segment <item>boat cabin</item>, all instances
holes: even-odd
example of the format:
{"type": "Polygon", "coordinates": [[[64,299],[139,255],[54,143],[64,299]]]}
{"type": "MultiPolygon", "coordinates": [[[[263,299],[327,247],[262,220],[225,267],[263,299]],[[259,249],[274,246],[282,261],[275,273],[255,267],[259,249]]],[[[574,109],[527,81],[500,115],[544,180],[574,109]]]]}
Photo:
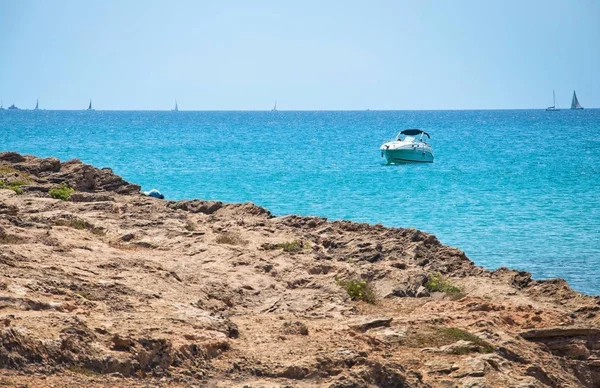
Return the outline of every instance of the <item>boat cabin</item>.
{"type": "Polygon", "coordinates": [[[430,135],[426,132],[422,130],[418,129],[407,129],[402,131],[398,134],[396,139],[397,141],[412,142],[418,141],[422,142],[426,142],[427,141],[423,138],[424,134],[428,138],[430,138],[430,135]],[[400,137],[404,134],[404,138],[400,137]]]}

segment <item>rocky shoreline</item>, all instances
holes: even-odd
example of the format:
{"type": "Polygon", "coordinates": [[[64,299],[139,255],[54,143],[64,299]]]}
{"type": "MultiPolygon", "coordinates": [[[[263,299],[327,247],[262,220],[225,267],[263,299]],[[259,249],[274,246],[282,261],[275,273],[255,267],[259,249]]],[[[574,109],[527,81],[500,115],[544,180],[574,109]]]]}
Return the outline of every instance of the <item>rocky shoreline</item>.
{"type": "Polygon", "coordinates": [[[415,230],[297,216],[275,217],[267,210],[251,204],[228,204],[211,201],[167,201],[143,196],[139,186],[126,182],[109,169],[98,169],[75,160],[64,162],[7,152],[0,154],[0,386],[91,386],[332,387],[600,387],[600,298],[576,293],[561,279],[534,281],[528,273],[502,268],[492,272],[474,265],[461,250],[440,244],[435,236],[415,230]]]}

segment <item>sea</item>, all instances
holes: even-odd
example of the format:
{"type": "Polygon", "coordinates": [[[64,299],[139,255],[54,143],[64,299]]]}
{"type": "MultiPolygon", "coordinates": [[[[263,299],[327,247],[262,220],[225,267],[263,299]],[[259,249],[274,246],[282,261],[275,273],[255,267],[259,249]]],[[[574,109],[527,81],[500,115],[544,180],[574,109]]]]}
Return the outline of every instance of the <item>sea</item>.
{"type": "Polygon", "coordinates": [[[158,189],[170,200],[199,199],[254,203],[267,208],[276,215],[297,214],[381,224],[392,227],[417,228],[436,235],[442,243],[460,248],[478,265],[490,269],[505,267],[528,271],[537,279],[565,278],[575,290],[594,295],[600,295],[600,108],[579,111],[509,110],[448,111],[28,111],[0,111],[0,151],[12,151],[44,157],[54,156],[64,160],[75,158],[98,167],[108,167],[128,181],[142,185],[143,190],[158,189]],[[431,164],[385,165],[378,148],[404,128],[421,128],[429,132],[436,160],[431,164]]]}

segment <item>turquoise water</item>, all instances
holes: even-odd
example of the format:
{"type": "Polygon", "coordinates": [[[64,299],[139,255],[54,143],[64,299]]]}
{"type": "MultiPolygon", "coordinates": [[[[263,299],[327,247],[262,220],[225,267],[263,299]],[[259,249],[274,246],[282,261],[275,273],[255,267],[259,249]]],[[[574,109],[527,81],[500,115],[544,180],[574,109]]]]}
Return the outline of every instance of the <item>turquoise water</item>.
{"type": "Polygon", "coordinates": [[[99,167],[108,166],[129,181],[141,184],[145,190],[157,188],[170,199],[197,198],[236,202],[251,201],[279,215],[294,213],[404,227],[415,227],[437,235],[443,243],[459,247],[477,264],[491,269],[503,266],[530,271],[537,278],[563,277],[577,290],[600,295],[600,110],[546,112],[542,110],[512,111],[389,111],[331,112],[134,112],[0,111],[0,149],[64,159],[76,158],[99,167]],[[411,127],[423,128],[431,133],[436,162],[424,165],[383,165],[378,147],[401,129],[411,127]]]}

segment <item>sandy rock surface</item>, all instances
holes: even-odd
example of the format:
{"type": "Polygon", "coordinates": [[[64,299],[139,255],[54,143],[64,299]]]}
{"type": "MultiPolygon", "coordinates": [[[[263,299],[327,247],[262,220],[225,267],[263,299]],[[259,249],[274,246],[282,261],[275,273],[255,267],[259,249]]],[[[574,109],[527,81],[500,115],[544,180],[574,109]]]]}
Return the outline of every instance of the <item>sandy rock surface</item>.
{"type": "Polygon", "coordinates": [[[600,298],[575,293],[562,279],[536,281],[527,273],[502,268],[492,272],[474,265],[459,249],[441,245],[435,236],[416,230],[294,216],[278,217],[252,204],[230,204],[199,200],[174,202],[143,196],[137,186],[124,181],[109,169],[98,169],[75,160],[66,162],[0,152],[0,244],[0,386],[59,387],[165,386],[254,387],[596,387],[600,387],[600,298]],[[374,304],[352,299],[342,283],[368,284],[374,294],[374,304]],[[51,198],[50,190],[64,183],[76,190],[67,201],[51,198]],[[453,288],[444,292],[432,288],[429,280],[436,277],[453,288]]]}

